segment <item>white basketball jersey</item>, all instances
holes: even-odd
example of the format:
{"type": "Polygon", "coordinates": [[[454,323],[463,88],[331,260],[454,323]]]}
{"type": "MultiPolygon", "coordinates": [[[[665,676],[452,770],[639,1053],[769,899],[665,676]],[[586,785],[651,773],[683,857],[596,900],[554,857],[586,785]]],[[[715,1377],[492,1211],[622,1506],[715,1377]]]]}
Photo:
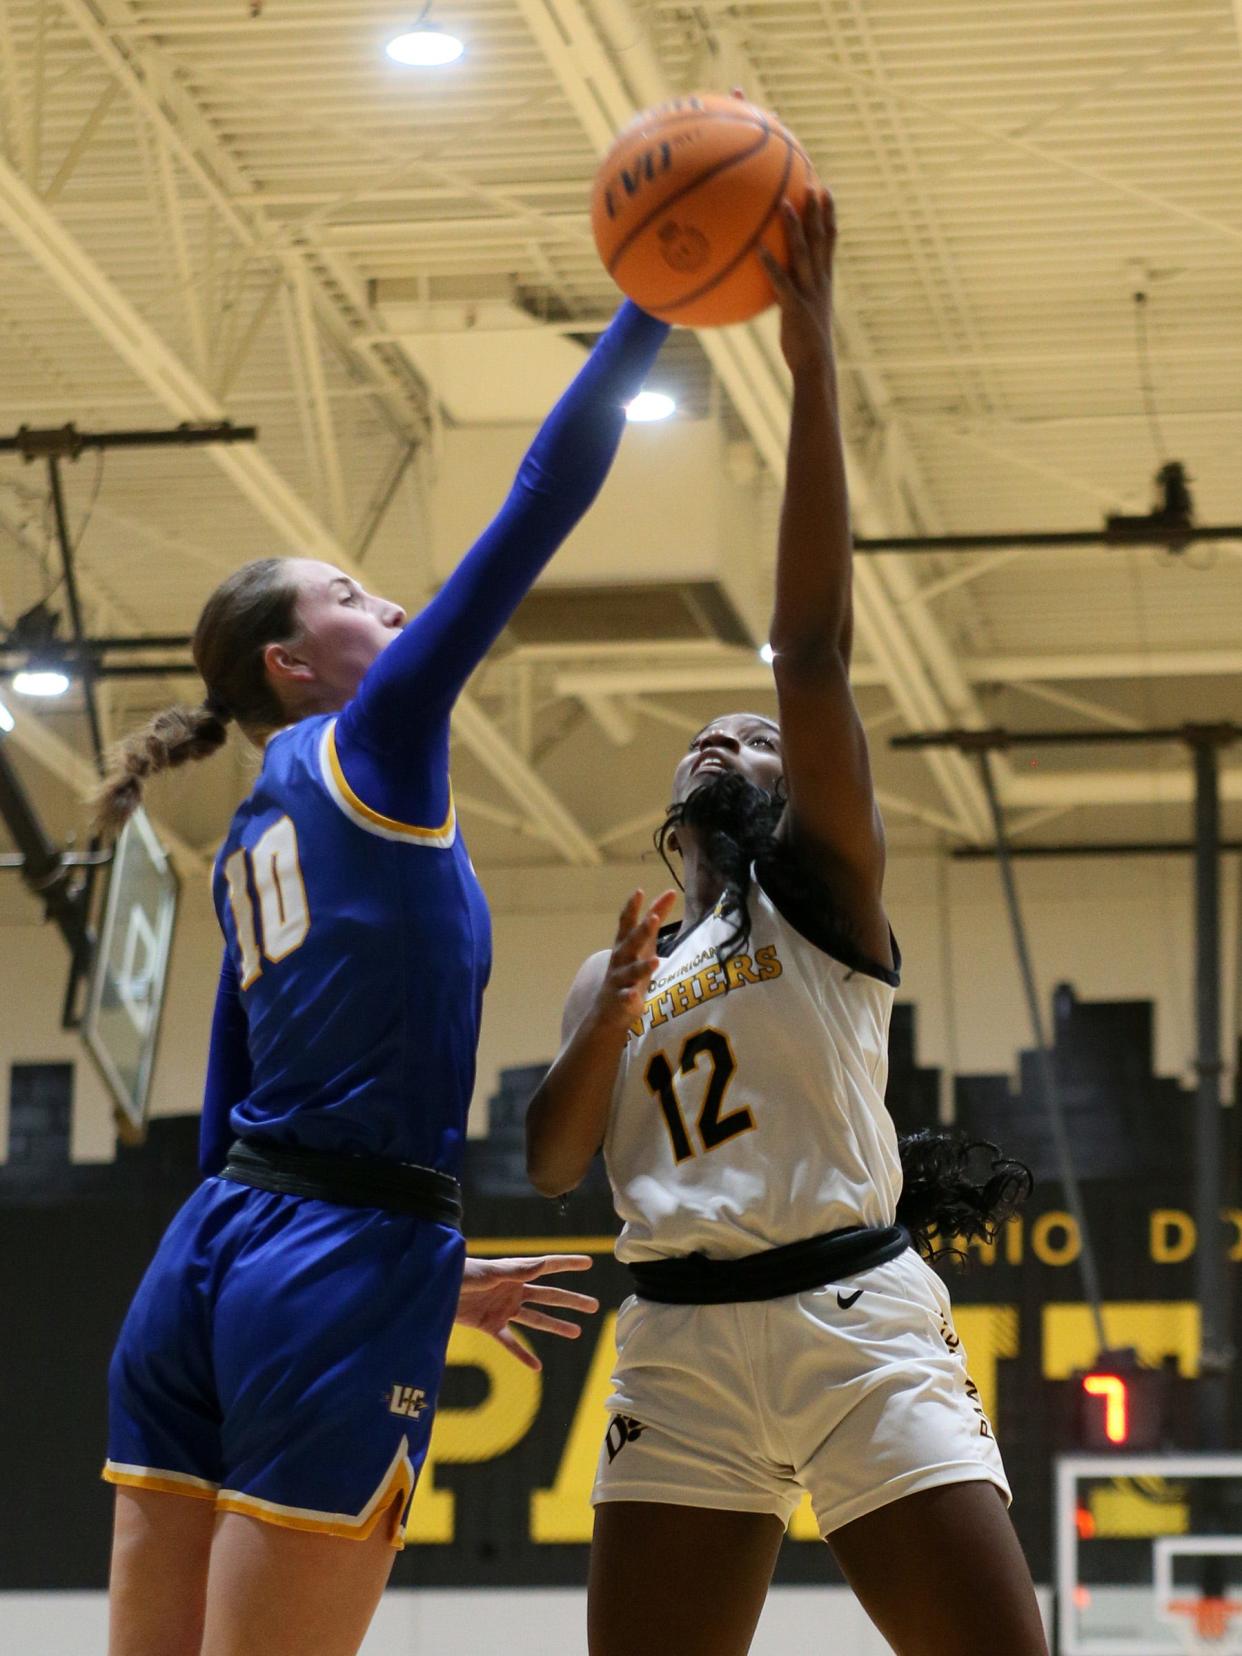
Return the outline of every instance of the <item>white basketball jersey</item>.
{"type": "Polygon", "coordinates": [[[896,1133],[884,1104],[888,1028],[895,986],[833,958],[797,932],[754,881],[749,894],[752,931],[746,948],[721,966],[716,952],[734,930],[734,919],[713,913],[682,939],[657,972],[621,1059],[604,1149],[617,1210],[625,1224],[616,1251],[624,1262],[699,1253],[718,1258],[737,1257],[849,1226],[892,1224],[901,1182],[896,1133]]]}

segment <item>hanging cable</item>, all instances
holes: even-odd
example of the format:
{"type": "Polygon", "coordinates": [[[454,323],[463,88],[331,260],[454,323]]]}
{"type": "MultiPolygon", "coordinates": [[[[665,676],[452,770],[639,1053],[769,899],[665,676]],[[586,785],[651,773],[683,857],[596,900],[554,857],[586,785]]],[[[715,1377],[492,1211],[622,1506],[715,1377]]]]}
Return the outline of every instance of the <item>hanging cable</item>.
{"type": "Polygon", "coordinates": [[[977,756],[993,822],[997,859],[1035,1045],[1041,1091],[1051,1130],[1057,1166],[1067,1209],[1076,1224],[1080,1240],[1079,1268],[1100,1354],[1108,1349],[1102,1313],[1101,1292],[1096,1259],[1071,1148],[1052,1055],[1044,1029],[1043,1018],[1015,882],[1006,829],[988,752],[980,749],[977,756]]]}
{"type": "Polygon", "coordinates": [[[953,1126],[956,1121],[956,1083],[960,1070],[960,1054],[954,982],[952,936],[952,909],[948,887],[949,859],[942,844],[936,859],[937,873],[936,894],[944,1025],[945,1059],[938,1105],[939,1120],[942,1126],[953,1126]]]}
{"type": "Polygon", "coordinates": [[[1139,381],[1149,428],[1158,462],[1162,464],[1169,458],[1169,450],[1160,424],[1155,395],[1151,364],[1147,316],[1148,294],[1140,287],[1134,293],[1135,334],[1139,368],[1139,381]]]}

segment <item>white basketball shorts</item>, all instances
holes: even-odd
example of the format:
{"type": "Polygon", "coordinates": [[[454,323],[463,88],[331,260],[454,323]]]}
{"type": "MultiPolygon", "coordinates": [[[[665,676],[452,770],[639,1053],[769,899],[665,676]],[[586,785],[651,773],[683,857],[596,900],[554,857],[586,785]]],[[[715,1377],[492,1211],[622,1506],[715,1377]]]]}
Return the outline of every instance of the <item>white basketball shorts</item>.
{"type": "Polygon", "coordinates": [[[897,1258],[835,1284],[768,1301],[714,1305],[666,1305],[631,1296],[621,1308],[617,1328],[618,1361],[592,1501],[644,1501],[772,1513],[787,1524],[806,1490],[823,1535],[912,1492],[956,1482],[987,1480],[1011,1498],[994,1434],[967,1373],[965,1354],[953,1328],[949,1296],[939,1279],[911,1248],[897,1258]]]}

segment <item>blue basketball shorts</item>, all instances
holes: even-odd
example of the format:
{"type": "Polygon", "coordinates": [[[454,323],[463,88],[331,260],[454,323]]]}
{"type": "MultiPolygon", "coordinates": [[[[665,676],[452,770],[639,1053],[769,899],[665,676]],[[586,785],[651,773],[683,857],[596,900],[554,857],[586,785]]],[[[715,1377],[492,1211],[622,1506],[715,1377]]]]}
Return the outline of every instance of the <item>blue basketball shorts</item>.
{"type": "Polygon", "coordinates": [[[211,1500],[219,1511],[243,1513],[284,1527],[362,1540],[383,1523],[398,1548],[417,1477],[425,1458],[463,1269],[465,1240],[451,1228],[411,1217],[264,1191],[209,1177],[182,1208],[166,1233],[127,1313],[111,1364],[107,1481],[211,1500]]]}

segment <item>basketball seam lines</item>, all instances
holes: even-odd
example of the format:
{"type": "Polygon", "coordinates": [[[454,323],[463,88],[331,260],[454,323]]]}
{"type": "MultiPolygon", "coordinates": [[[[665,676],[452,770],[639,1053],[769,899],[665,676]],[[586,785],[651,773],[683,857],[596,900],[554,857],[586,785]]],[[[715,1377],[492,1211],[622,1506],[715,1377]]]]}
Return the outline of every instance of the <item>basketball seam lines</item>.
{"type": "Polygon", "coordinates": [[[667,211],[684,196],[725,171],[757,154],[765,147],[772,131],[765,121],[761,129],[758,142],[738,154],[718,163],[685,185],[657,207],[650,209],[645,218],[630,231],[615,250],[607,266],[609,275],[613,275],[616,267],[635,239],[662,213],[667,211]]]}
{"type": "Polygon", "coordinates": [[[776,208],[784,194],[792,168],[793,147],[787,144],[785,167],[774,197],[757,229],[732,259],[713,277],[698,288],[676,300],[662,306],[657,314],[661,317],[684,307],[709,292],[729,275],[752,250],[764,233],[776,208]]]}
{"type": "MultiPolygon", "coordinates": [[[[624,140],[641,137],[647,138],[654,133],[662,134],[671,129],[675,129],[691,122],[705,120],[729,120],[745,122],[756,118],[731,108],[727,110],[709,110],[703,107],[689,108],[671,115],[662,115],[658,125],[639,126],[640,117],[635,119],[632,132],[628,127],[619,133],[614,143],[613,149],[619,149],[624,140]]],[[[660,111],[647,111],[653,116],[660,111]]]]}

